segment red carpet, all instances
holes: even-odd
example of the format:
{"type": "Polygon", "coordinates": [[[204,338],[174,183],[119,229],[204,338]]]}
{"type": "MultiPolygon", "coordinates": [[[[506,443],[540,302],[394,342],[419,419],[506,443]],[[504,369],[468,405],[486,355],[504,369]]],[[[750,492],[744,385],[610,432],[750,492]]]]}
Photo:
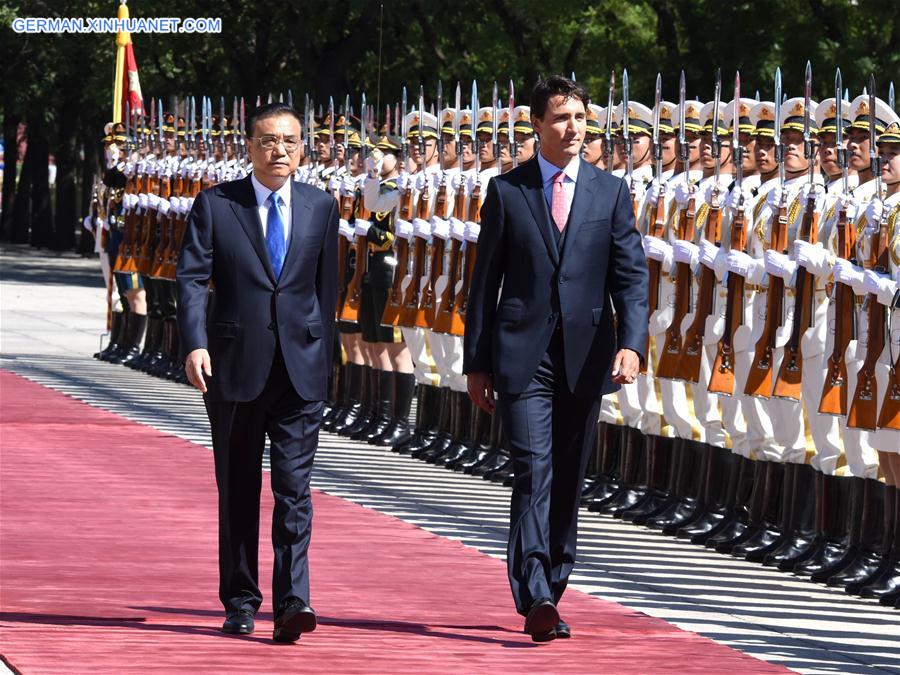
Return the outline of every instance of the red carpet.
{"type": "MultiPolygon", "coordinates": [[[[327,672],[331,673],[464,672],[588,672],[599,673],[778,672],[782,670],[659,620],[576,591],[569,591],[560,609],[575,631],[574,639],[536,646],[520,631],[521,621],[512,608],[503,563],[458,543],[431,534],[399,520],[322,493],[316,493],[312,554],[313,605],[320,613],[320,628],[293,646],[271,643],[271,608],[264,604],[254,637],[230,637],[217,632],[222,619],[217,597],[215,490],[211,451],[92,407],[8,373],[0,371],[2,491],[0,498],[0,649],[6,662],[23,673],[128,672],[327,672]]],[[[262,590],[267,591],[271,565],[267,523],[261,525],[262,590]]],[[[271,510],[271,495],[264,489],[264,511],[271,510]]]]}

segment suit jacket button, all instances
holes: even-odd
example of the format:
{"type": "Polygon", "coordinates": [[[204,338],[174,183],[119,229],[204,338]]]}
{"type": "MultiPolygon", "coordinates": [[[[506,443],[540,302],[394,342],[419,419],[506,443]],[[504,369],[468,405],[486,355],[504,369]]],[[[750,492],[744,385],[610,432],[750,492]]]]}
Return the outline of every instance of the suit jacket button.
{"type": "Polygon", "coordinates": [[[274,321],[268,325],[268,329],[273,331],[276,329],[276,325],[274,321]]]}

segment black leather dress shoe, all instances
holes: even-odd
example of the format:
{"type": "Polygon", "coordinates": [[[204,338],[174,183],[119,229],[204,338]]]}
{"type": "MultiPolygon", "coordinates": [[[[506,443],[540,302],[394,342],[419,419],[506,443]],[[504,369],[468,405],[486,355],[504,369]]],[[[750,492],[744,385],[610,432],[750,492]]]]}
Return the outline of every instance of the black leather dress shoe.
{"type": "Polygon", "coordinates": [[[240,610],[240,611],[228,614],[222,626],[222,632],[233,634],[247,635],[254,633],[254,618],[253,613],[248,610],[240,610]]]}
{"type": "Polygon", "coordinates": [[[275,626],[273,634],[273,641],[289,643],[297,641],[300,637],[301,633],[314,631],[317,625],[317,617],[315,612],[305,601],[294,598],[285,602],[275,621],[275,626]]]}
{"type": "Polygon", "coordinates": [[[556,637],[560,639],[567,639],[571,637],[571,630],[569,625],[564,621],[560,619],[555,628],[556,637]]]}
{"type": "Polygon", "coordinates": [[[538,642],[550,641],[556,638],[556,627],[560,621],[559,614],[554,603],[548,597],[535,600],[528,612],[525,622],[525,631],[531,635],[533,641],[538,642]]]}

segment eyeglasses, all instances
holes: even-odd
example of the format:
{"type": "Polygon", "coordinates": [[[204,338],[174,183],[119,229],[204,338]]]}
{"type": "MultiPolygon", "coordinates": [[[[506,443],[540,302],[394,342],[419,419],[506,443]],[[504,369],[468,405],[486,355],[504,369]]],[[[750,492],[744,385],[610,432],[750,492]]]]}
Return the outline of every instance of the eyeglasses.
{"type": "Polygon", "coordinates": [[[265,135],[258,137],[252,137],[258,144],[262,148],[266,150],[273,150],[277,145],[282,144],[287,153],[292,153],[297,151],[300,145],[300,140],[295,137],[281,137],[274,135],[265,135]]]}

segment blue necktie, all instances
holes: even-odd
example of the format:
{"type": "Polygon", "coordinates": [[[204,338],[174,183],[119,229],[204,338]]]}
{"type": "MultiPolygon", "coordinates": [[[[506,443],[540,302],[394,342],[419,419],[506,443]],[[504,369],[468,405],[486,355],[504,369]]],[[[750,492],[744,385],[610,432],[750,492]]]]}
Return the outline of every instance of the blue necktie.
{"type": "Polygon", "coordinates": [[[266,243],[271,263],[276,279],[280,278],[286,252],[285,231],[285,224],[279,207],[283,200],[276,192],[272,192],[268,199],[270,206],[268,210],[266,236],[266,243]]]}

